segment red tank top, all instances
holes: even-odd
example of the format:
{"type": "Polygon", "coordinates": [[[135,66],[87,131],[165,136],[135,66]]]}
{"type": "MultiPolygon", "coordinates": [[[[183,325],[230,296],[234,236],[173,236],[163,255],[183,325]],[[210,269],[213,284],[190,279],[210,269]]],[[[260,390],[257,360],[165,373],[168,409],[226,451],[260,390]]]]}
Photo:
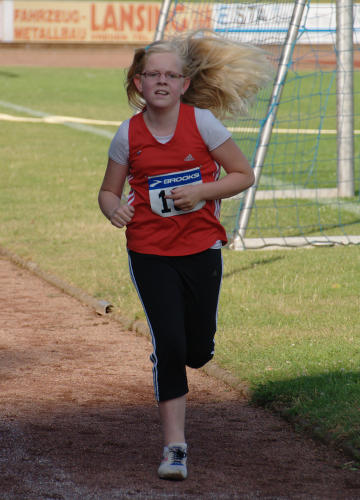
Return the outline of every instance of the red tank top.
{"type": "Polygon", "coordinates": [[[164,144],[159,143],[149,131],[144,121],[142,112],[131,118],[129,126],[129,172],[128,181],[131,188],[127,202],[135,208],[135,213],[126,230],[127,248],[140,253],[174,256],[194,254],[208,249],[219,239],[226,245],[227,240],[226,233],[219,221],[220,209],[220,200],[201,202],[192,212],[183,212],[175,209],[173,200],[165,198],[165,194],[169,193],[174,187],[190,183],[211,182],[219,178],[220,168],[212,158],[197,128],[194,107],[181,103],[176,130],[171,140],[164,144]]]}

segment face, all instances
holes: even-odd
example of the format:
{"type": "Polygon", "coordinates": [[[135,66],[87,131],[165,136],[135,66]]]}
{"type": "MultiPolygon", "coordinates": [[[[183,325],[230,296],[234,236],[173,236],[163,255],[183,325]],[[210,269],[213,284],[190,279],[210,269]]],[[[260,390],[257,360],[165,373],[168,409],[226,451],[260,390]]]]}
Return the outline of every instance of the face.
{"type": "Polygon", "coordinates": [[[151,54],[146,61],[143,71],[143,75],[137,75],[134,79],[134,83],[145,100],[148,107],[159,108],[168,108],[176,105],[189,86],[190,82],[189,78],[174,78],[174,75],[182,75],[182,66],[180,58],[176,54],[166,52],[162,53],[151,54]],[[149,75],[145,77],[144,73],[149,75]]]}

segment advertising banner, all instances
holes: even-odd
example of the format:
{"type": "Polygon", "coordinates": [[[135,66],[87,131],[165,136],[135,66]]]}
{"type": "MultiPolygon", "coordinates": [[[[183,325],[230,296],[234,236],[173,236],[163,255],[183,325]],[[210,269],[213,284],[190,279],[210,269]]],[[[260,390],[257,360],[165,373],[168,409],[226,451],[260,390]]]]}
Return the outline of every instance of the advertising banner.
{"type": "Polygon", "coordinates": [[[89,28],[91,41],[111,41],[142,42],[150,43],[153,39],[157,24],[160,11],[161,3],[135,2],[119,2],[113,3],[99,2],[90,4],[90,19],[89,28]]]}
{"type": "MultiPolygon", "coordinates": [[[[160,12],[161,2],[129,1],[105,1],[23,0],[0,0],[0,40],[20,42],[89,43],[138,43],[147,44],[153,40],[160,12]]],[[[207,3],[185,2],[174,4],[170,11],[167,33],[182,32],[201,28],[210,28],[223,35],[246,43],[265,44],[280,44],[284,42],[294,6],[294,2],[280,3],[207,3]]],[[[312,44],[334,44],[336,36],[336,5],[332,3],[312,3],[305,9],[299,32],[297,43],[312,44]]],[[[354,21],[354,43],[360,43],[360,3],[353,3],[354,21]]]]}
{"type": "Polygon", "coordinates": [[[62,42],[86,41],[88,34],[87,4],[68,2],[18,1],[14,1],[14,41],[41,42],[41,41],[50,42],[62,42]]]}
{"type": "MultiPolygon", "coordinates": [[[[262,3],[256,4],[246,3],[215,3],[213,14],[213,30],[245,43],[252,43],[281,44],[285,41],[290,21],[294,7],[294,3],[284,3],[270,4],[262,3]]],[[[328,3],[313,3],[304,9],[297,40],[298,44],[334,44],[336,37],[336,5],[328,3]]],[[[353,4],[354,24],[354,43],[360,43],[360,4],[353,4]]]]}
{"type": "Polygon", "coordinates": [[[161,2],[77,2],[51,1],[52,2],[21,0],[14,0],[13,20],[14,24],[14,41],[23,42],[96,42],[106,43],[111,42],[149,42],[153,39],[161,6],[161,2]]]}

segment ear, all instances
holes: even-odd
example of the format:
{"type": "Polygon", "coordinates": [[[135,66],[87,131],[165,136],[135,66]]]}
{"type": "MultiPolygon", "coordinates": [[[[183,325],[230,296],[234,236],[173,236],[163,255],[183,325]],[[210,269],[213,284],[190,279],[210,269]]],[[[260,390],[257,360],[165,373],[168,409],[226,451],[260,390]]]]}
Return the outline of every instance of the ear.
{"type": "Polygon", "coordinates": [[[139,93],[142,93],[142,84],[140,75],[135,75],[133,79],[134,84],[139,93]]]}
{"type": "Polygon", "coordinates": [[[190,85],[191,82],[190,78],[185,78],[184,81],[182,91],[182,95],[184,95],[188,89],[190,85]]]}

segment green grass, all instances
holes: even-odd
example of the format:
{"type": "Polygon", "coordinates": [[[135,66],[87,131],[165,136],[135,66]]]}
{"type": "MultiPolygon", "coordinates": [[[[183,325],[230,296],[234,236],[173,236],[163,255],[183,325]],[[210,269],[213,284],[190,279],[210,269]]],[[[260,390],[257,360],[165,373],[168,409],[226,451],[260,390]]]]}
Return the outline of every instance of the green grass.
{"type": "MultiPolygon", "coordinates": [[[[303,199],[295,200],[291,199],[279,200],[264,200],[256,201],[252,213],[246,233],[247,238],[275,237],[322,236],[324,233],[329,236],[335,236],[351,234],[360,235],[360,213],[351,211],[351,207],[358,206],[358,197],[335,201],[331,200],[317,200],[303,199]],[[341,216],[339,219],[339,211],[341,211],[341,216]]],[[[230,200],[222,202],[222,222],[230,235],[235,226],[237,213],[239,206],[239,201],[230,200]]]]}
{"type": "MultiPolygon", "coordinates": [[[[94,119],[100,118],[112,121],[118,121],[127,118],[130,112],[124,89],[124,70],[120,68],[104,70],[100,69],[56,68],[52,68],[4,67],[0,69],[1,95],[0,100],[18,104],[22,106],[52,114],[56,114],[94,119]]],[[[12,111],[13,114],[22,115],[25,113],[12,111]]]]}
{"type": "Polygon", "coordinates": [[[269,407],[298,422],[300,426],[332,442],[356,450],[360,460],[360,332],[357,318],[360,305],[360,286],[356,278],[360,264],[359,248],[341,248],[267,252],[225,253],[225,273],[222,291],[217,357],[221,364],[242,380],[246,380],[253,390],[253,401],[269,407]]]}
{"type": "MultiPolygon", "coordinates": [[[[128,117],[130,112],[124,93],[124,77],[123,70],[106,70],[67,68],[58,69],[44,68],[4,68],[0,75],[1,84],[7,101],[12,102],[47,113],[120,121],[128,117]]],[[[259,188],[267,190],[276,187],[288,188],[295,185],[300,188],[335,188],[337,180],[336,151],[335,136],[324,135],[319,138],[316,134],[312,135],[300,134],[287,135],[274,132],[266,159],[259,188]]],[[[289,208],[289,201],[267,202],[258,202],[250,223],[248,236],[296,236],[304,234],[318,235],[325,229],[329,235],[341,235],[350,230],[354,234],[359,234],[359,216],[353,213],[345,203],[338,201],[331,206],[327,204],[319,205],[307,200],[299,200],[289,208]]],[[[332,89],[335,80],[330,72],[319,75],[312,72],[303,72],[299,74],[290,74],[284,93],[284,99],[279,108],[277,126],[284,127],[304,126],[306,128],[317,126],[320,119],[320,109],[323,115],[324,124],[335,129],[334,116],[336,105],[333,89],[328,100],[320,91],[322,87],[332,89]],[[292,92],[296,95],[301,91],[301,95],[311,96],[313,112],[309,109],[308,98],[300,105],[290,97],[292,92]],[[318,115],[317,121],[304,122],[296,125],[295,118],[300,118],[306,113],[310,116],[318,115]]],[[[234,230],[238,209],[238,204],[227,204],[223,211],[226,229],[230,233],[234,230]]],[[[250,159],[255,146],[255,135],[245,141],[239,133],[233,135],[250,159]]],[[[359,98],[356,103],[355,125],[360,126],[359,98]]],[[[360,162],[355,162],[356,187],[360,178],[360,162]]],[[[360,72],[355,72],[355,89],[360,83],[360,72]]],[[[106,129],[110,135],[115,132],[116,127],[108,125],[106,129]]],[[[25,112],[4,109],[16,115],[21,115],[25,112]]],[[[355,141],[355,152],[358,156],[358,141],[355,141]]]]}
{"type": "MultiPolygon", "coordinates": [[[[289,251],[238,252],[224,251],[224,276],[219,314],[219,325],[216,343],[216,361],[252,388],[254,402],[270,407],[339,446],[360,450],[360,331],[358,325],[360,298],[360,256],[358,246],[289,251]]],[[[24,258],[37,262],[42,268],[59,276],[97,298],[105,299],[114,304],[115,310],[132,319],[145,318],[128,274],[124,233],[111,226],[97,208],[97,194],[105,169],[109,139],[60,125],[0,122],[0,240],[0,244],[24,258]]],[[[129,114],[119,83],[121,72],[111,70],[3,68],[0,78],[2,89],[1,99],[50,113],[116,120],[123,119],[129,114]]],[[[279,219],[269,202],[262,202],[255,233],[258,227],[277,223],[284,228],[293,217],[279,219]]],[[[230,228],[239,204],[228,200],[223,205],[224,220],[230,228]]],[[[328,225],[338,225],[338,213],[333,207],[320,206],[328,225]]],[[[349,212],[342,220],[348,232],[358,231],[359,218],[349,212]]],[[[317,232],[305,199],[303,224],[312,226],[309,230],[317,232]]],[[[0,106],[1,112],[11,112],[0,106]]],[[[112,133],[115,127],[105,127],[112,133]]]]}
{"type": "MultiPolygon", "coordinates": [[[[303,188],[335,188],[337,180],[336,145],[336,80],[334,71],[322,72],[309,70],[300,72],[289,71],[280,104],[277,111],[276,119],[270,145],[266,157],[263,169],[264,174],[271,177],[273,181],[282,183],[286,187],[294,184],[303,188]],[[307,134],[303,133],[293,134],[278,133],[275,129],[333,130],[335,134],[307,134]]],[[[354,71],[354,130],[360,130],[360,95],[358,90],[360,86],[360,71],[354,71]]],[[[265,100],[257,105],[250,117],[242,120],[242,126],[257,127],[260,119],[266,116],[267,103],[265,100]]],[[[245,135],[241,133],[234,135],[248,157],[252,157],[257,137],[255,133],[245,135]]],[[[356,161],[355,170],[355,177],[360,180],[360,163],[356,161]]],[[[359,156],[360,141],[354,140],[355,156],[359,156]]],[[[268,190],[268,185],[261,183],[260,188],[268,190]]]]}

